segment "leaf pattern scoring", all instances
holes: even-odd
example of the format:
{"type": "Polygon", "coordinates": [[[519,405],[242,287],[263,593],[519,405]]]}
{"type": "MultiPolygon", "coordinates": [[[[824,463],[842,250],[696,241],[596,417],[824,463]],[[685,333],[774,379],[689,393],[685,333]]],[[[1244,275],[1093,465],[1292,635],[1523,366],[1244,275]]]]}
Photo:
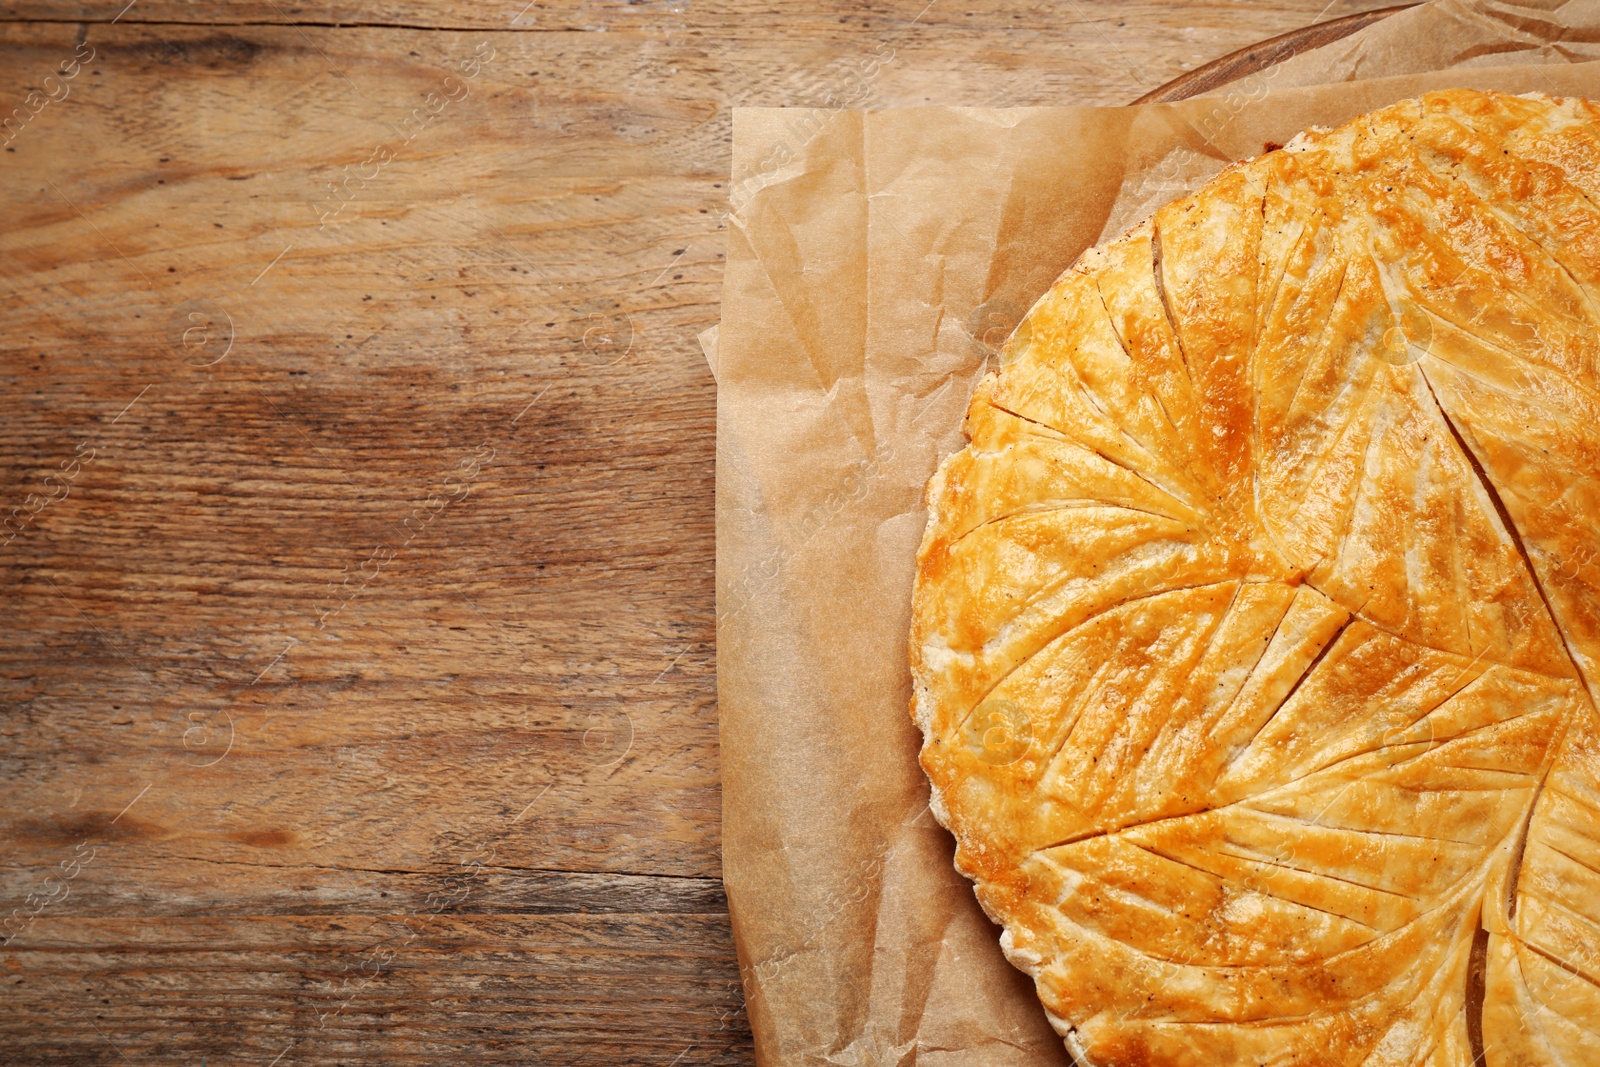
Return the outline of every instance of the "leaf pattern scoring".
{"type": "Polygon", "coordinates": [[[1600,286],[1600,109],[1584,101],[1454,90],[1403,102],[1232,168],[1114,243],[1088,251],[1031,310],[969,406],[967,448],[947,459],[928,487],[930,522],[918,559],[911,657],[933,804],[1011,960],[1031,975],[1053,1023],[1088,1067],[1240,1064],[1495,1066],[1600,1064],[1600,286]]]}

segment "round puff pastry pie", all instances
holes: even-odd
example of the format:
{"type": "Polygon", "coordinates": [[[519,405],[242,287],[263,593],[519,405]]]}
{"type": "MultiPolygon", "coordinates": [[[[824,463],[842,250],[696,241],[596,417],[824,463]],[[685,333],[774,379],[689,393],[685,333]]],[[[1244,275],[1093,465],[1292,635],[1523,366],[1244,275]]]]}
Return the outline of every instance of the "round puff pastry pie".
{"type": "Polygon", "coordinates": [[[1085,1066],[1600,1064],[1600,228],[1600,108],[1585,101],[1450,90],[1397,104],[1233,167],[1119,240],[1087,252],[1033,307],[972,399],[965,425],[971,444],[945,462],[928,486],[929,523],[919,555],[910,656],[933,804],[1011,960],[1033,977],[1050,1019],[1085,1066]]]}

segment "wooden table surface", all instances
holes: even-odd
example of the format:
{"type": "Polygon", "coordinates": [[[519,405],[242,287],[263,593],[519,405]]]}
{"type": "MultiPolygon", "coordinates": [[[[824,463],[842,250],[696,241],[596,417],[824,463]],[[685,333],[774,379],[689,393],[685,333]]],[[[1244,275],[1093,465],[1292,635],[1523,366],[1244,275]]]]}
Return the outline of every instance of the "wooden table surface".
{"type": "Polygon", "coordinates": [[[718,318],[732,106],[1122,103],[1205,61],[1269,35],[1393,1],[1138,2],[641,0],[583,3],[230,0],[0,1],[0,376],[0,554],[5,622],[0,653],[0,1056],[5,1064],[753,1063],[720,871],[713,575],[714,383],[695,337],[718,318]],[[867,84],[850,74],[891,40],[892,55],[867,84]]]}

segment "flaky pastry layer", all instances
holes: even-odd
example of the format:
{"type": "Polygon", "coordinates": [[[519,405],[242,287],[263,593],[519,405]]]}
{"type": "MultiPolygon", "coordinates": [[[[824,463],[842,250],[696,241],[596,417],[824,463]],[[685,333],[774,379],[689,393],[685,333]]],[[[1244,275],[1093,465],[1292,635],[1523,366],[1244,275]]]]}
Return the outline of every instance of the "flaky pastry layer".
{"type": "Polygon", "coordinates": [[[1032,308],[973,397],[964,425],[971,444],[946,460],[928,486],[929,522],[918,560],[910,661],[933,803],[1010,959],[1032,976],[1051,1020],[1086,1067],[1270,1064],[1488,1066],[1600,1064],[1600,373],[1600,109],[1585,101],[1453,90],[1402,102],[1231,168],[1119,240],[1087,252],[1032,308]]]}

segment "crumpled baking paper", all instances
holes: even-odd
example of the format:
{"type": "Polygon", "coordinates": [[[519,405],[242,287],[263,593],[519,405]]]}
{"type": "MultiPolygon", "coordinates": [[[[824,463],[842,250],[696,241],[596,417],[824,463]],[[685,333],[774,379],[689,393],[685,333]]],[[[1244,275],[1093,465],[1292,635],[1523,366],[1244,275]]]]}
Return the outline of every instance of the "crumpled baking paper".
{"type": "Polygon", "coordinates": [[[1231,161],[1255,155],[1312,125],[1330,126],[1429,89],[1463,86],[1600,98],[1598,5],[1437,0],[1207,96],[1178,104],[1122,108],[739,109],[735,113],[730,237],[720,326],[702,339],[718,385],[717,496],[718,681],[723,785],[724,875],[759,1064],[983,1066],[1071,1064],[1025,977],[1006,962],[968,881],[952,868],[953,839],[932,819],[912,721],[906,647],[915,552],[925,525],[922,488],[942,457],[964,445],[959,425],[971,392],[1026,309],[1086,247],[1121,233],[1160,205],[1195,188],[1231,161]]]}

